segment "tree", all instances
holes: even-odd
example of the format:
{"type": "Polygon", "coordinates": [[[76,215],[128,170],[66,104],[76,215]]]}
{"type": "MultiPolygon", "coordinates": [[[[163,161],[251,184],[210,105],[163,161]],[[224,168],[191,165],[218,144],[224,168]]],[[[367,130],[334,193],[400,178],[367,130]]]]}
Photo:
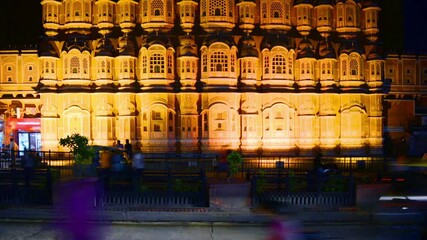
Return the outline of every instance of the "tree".
{"type": "Polygon", "coordinates": [[[75,133],[70,136],[68,134],[66,138],[61,138],[59,142],[60,145],[64,147],[68,147],[72,152],[74,155],[75,160],[76,164],[90,164],[92,159],[94,156],[94,152],[93,148],[88,146],[89,140],[86,136],[83,136],[77,133],[75,133]]]}
{"type": "Polygon", "coordinates": [[[235,174],[237,174],[240,169],[241,165],[243,161],[241,154],[235,151],[233,151],[227,155],[227,160],[229,164],[229,176],[228,180],[232,180],[231,179],[235,174]]]}

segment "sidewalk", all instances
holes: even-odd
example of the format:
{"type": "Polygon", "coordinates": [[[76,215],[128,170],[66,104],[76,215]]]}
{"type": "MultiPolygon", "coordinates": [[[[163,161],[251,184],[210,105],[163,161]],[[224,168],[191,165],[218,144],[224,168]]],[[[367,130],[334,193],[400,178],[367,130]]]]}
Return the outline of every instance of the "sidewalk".
{"type": "MultiPolygon", "coordinates": [[[[351,222],[368,223],[372,223],[372,214],[365,211],[335,211],[313,210],[302,210],[280,215],[262,212],[226,212],[212,211],[208,208],[204,209],[144,209],[140,210],[130,209],[120,209],[110,210],[106,209],[100,210],[96,209],[78,214],[81,220],[93,222],[114,223],[180,223],[185,222],[190,223],[194,222],[201,223],[241,223],[266,224],[279,217],[299,221],[305,224],[339,224],[351,222]]],[[[43,208],[9,208],[0,210],[0,221],[44,221],[48,222],[59,221],[66,221],[71,218],[75,218],[75,214],[65,209],[43,208]]]]}

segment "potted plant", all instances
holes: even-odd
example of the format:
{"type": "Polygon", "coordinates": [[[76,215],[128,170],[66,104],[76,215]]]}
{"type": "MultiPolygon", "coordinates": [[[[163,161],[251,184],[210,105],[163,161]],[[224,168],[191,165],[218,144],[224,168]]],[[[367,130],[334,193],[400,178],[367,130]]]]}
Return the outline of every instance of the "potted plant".
{"type": "Polygon", "coordinates": [[[236,151],[233,151],[227,155],[227,159],[229,166],[229,175],[227,180],[230,182],[235,174],[237,174],[241,167],[243,160],[241,154],[236,151]]]}
{"type": "Polygon", "coordinates": [[[80,177],[85,176],[90,176],[94,175],[95,171],[94,167],[92,163],[92,160],[95,155],[94,149],[88,145],[89,139],[85,136],[83,136],[77,133],[75,133],[70,136],[68,134],[66,138],[61,138],[59,142],[60,146],[66,147],[70,149],[74,156],[75,162],[75,172],[76,176],[80,177]]]}

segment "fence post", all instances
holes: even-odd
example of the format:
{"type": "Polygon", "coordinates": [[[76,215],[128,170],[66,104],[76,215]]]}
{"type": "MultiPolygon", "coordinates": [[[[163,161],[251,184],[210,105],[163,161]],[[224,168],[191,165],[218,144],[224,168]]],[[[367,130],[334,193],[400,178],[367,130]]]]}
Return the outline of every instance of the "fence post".
{"type": "Polygon", "coordinates": [[[201,186],[199,187],[201,187],[200,191],[201,189],[200,203],[199,203],[201,207],[209,207],[209,188],[207,182],[205,171],[202,169],[200,173],[201,186]]]}
{"type": "Polygon", "coordinates": [[[257,190],[256,192],[257,186],[257,175],[254,174],[251,179],[251,204],[252,208],[257,207],[258,207],[257,196],[257,190]]]}

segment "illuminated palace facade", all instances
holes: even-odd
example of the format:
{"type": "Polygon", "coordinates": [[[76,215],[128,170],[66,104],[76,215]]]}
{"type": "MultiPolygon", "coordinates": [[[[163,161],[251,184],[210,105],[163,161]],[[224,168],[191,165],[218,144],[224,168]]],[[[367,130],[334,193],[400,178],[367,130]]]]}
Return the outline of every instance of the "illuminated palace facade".
{"type": "MultiPolygon", "coordinates": [[[[320,149],[324,154],[374,154],[382,153],[384,125],[383,101],[385,96],[386,60],[381,53],[378,36],[378,22],[381,9],[375,1],[340,0],[186,0],[42,0],[44,35],[37,49],[5,50],[0,51],[1,107],[6,110],[4,120],[16,118],[31,118],[40,121],[41,150],[57,150],[59,138],[76,133],[88,136],[93,145],[112,145],[117,140],[130,139],[136,149],[148,152],[178,151],[183,152],[212,152],[229,149],[240,150],[244,153],[312,153],[320,149]]],[[[413,68],[413,82],[400,83],[417,89],[416,75],[419,68],[413,68]]],[[[410,64],[417,65],[420,59],[416,58],[410,64]]],[[[396,77],[401,68],[395,65],[396,77]]],[[[12,130],[7,136],[15,136],[12,130]]]]}

